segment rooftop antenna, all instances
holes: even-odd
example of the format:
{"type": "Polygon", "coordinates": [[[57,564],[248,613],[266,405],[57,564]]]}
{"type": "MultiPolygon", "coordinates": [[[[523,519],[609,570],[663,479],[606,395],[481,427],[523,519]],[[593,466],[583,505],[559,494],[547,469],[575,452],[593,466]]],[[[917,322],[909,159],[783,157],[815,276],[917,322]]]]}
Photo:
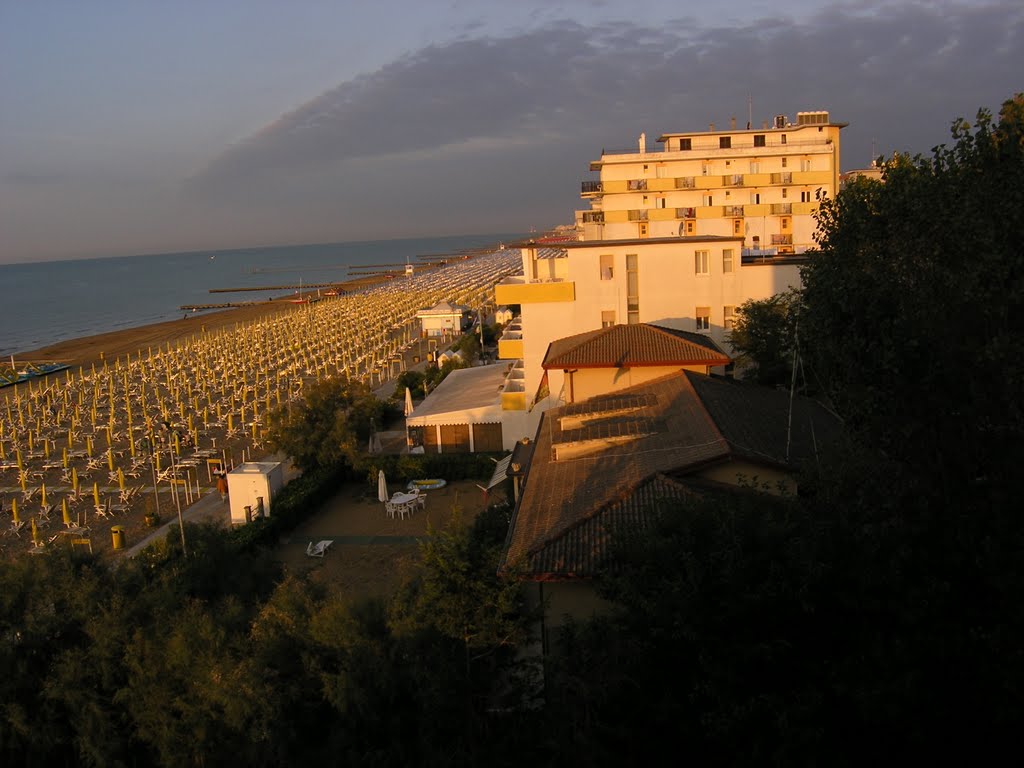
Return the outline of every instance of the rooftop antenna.
{"type": "Polygon", "coordinates": [[[798,347],[798,320],[794,327],[794,344],[793,359],[787,421],[787,431],[785,457],[785,462],[789,462],[793,405],[794,393],[799,356],[798,347]]]}

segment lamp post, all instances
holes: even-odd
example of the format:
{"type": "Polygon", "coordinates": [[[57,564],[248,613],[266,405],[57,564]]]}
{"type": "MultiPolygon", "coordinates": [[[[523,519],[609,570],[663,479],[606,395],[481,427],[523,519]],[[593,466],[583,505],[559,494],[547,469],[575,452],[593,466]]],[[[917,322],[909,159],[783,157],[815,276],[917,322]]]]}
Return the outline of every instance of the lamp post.
{"type": "MultiPolygon", "coordinates": [[[[174,445],[168,440],[171,465],[171,486],[179,523],[179,529],[183,551],[183,555],[187,557],[187,548],[184,530],[182,512],[175,482],[176,478],[176,471],[175,452],[174,445]]],[[[171,432],[169,424],[165,421],[161,423],[161,442],[167,439],[165,436],[171,432]]]]}
{"type": "Polygon", "coordinates": [[[157,478],[154,451],[156,451],[152,434],[151,432],[141,440],[141,446],[149,455],[153,479],[154,509],[157,520],[159,520],[159,500],[157,484],[157,478]]]}

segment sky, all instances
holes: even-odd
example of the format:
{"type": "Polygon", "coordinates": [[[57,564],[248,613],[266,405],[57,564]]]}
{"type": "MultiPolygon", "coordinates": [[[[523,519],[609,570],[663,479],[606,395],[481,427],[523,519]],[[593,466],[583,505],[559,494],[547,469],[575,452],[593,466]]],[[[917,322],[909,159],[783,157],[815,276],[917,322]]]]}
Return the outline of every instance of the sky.
{"type": "Polygon", "coordinates": [[[1017,0],[926,2],[842,2],[783,0],[696,4],[664,1],[542,0],[0,0],[0,263],[271,245],[539,230],[574,221],[581,181],[596,178],[588,166],[604,149],[635,148],[638,136],[680,132],[769,120],[775,115],[826,108],[834,121],[844,122],[841,163],[844,171],[896,151],[926,154],[949,139],[952,120],[998,106],[1024,85],[1024,6],[1017,0]]]}

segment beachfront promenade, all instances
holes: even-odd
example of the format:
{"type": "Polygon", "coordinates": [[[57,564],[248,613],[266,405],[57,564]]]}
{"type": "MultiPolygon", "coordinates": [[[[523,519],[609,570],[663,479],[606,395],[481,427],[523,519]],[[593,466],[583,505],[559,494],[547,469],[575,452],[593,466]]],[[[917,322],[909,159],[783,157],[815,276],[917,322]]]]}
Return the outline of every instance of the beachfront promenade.
{"type": "Polygon", "coordinates": [[[143,514],[153,503],[154,478],[164,521],[173,516],[172,487],[183,504],[203,498],[214,485],[210,471],[216,461],[227,467],[268,454],[266,423],[269,412],[299,398],[309,380],[344,375],[377,388],[404,371],[409,351],[419,342],[416,311],[443,301],[481,308],[492,303],[494,283],[521,270],[517,249],[493,251],[410,277],[400,277],[369,288],[307,304],[260,319],[172,340],[113,360],[104,360],[6,389],[0,411],[0,550],[7,556],[57,546],[70,537],[91,536],[93,548],[110,548],[109,526],[122,524],[135,542],[144,535],[143,514]]]}

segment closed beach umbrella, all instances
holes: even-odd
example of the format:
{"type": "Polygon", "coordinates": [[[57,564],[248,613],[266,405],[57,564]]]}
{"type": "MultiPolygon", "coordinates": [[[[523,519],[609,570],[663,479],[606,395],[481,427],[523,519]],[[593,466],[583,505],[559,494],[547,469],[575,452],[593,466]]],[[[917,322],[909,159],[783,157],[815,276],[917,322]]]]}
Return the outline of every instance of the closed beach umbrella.
{"type": "Polygon", "coordinates": [[[94,486],[93,493],[95,505],[97,508],[101,507],[100,497],[100,493],[98,487],[98,482],[94,482],[94,486]]]}
{"type": "Polygon", "coordinates": [[[107,454],[108,462],[108,467],[110,471],[114,471],[114,459],[113,450],[108,448],[107,454]]]}
{"type": "Polygon", "coordinates": [[[43,508],[47,508],[47,496],[45,482],[41,484],[41,504],[43,508]]]}
{"type": "Polygon", "coordinates": [[[119,488],[121,491],[125,490],[125,479],[123,471],[120,467],[117,471],[118,477],[119,488]]]}
{"type": "Polygon", "coordinates": [[[69,465],[69,457],[67,448],[66,447],[62,449],[62,459],[64,468],[67,469],[69,465]]]}
{"type": "Polygon", "coordinates": [[[13,523],[17,526],[21,523],[20,517],[18,509],[18,503],[16,498],[12,498],[11,503],[11,507],[13,523]]]}
{"type": "Polygon", "coordinates": [[[38,536],[38,530],[36,520],[34,516],[31,521],[31,529],[32,539],[35,546],[40,546],[40,542],[38,536]]]}
{"type": "Polygon", "coordinates": [[[63,497],[62,502],[62,518],[64,523],[66,527],[71,528],[71,519],[67,499],[63,497]]]}
{"type": "Polygon", "coordinates": [[[74,467],[72,469],[72,489],[77,496],[79,488],[79,480],[76,466],[74,467]]]}
{"type": "Polygon", "coordinates": [[[388,501],[390,497],[389,496],[385,475],[383,470],[379,470],[378,477],[378,495],[379,501],[383,503],[388,501]]]}
{"type": "Polygon", "coordinates": [[[414,409],[410,388],[406,386],[405,399],[405,404],[404,415],[407,417],[411,415],[414,409]]]}

